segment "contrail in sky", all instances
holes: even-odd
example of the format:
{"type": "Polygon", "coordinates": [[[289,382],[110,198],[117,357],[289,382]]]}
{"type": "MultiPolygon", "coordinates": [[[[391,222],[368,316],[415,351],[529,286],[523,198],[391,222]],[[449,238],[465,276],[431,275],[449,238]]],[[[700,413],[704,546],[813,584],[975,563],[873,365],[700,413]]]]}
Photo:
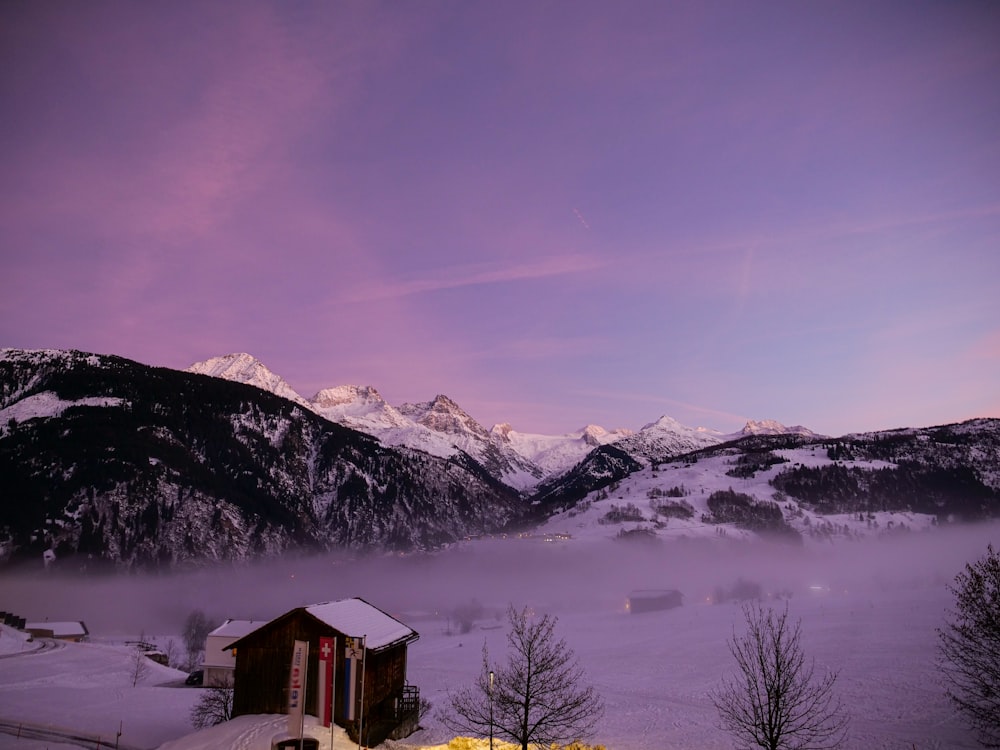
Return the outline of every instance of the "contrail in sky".
{"type": "Polygon", "coordinates": [[[581,223],[586,229],[590,230],[591,228],[589,224],[579,211],[575,208],[572,209],[574,213],[581,223]]]}

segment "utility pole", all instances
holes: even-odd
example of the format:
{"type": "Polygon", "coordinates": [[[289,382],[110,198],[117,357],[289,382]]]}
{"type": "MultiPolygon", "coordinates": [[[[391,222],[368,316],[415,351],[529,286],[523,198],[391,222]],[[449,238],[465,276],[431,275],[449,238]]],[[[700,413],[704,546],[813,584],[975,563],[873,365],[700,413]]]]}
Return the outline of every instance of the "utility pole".
{"type": "Polygon", "coordinates": [[[492,670],[489,673],[489,692],[490,714],[490,750],[493,750],[494,720],[493,707],[493,696],[494,680],[495,676],[492,670]]]}
{"type": "MultiPolygon", "coordinates": [[[[367,645],[366,634],[362,636],[362,654],[361,677],[360,698],[358,737],[358,744],[359,750],[361,750],[364,715],[364,704],[365,674],[367,645]]],[[[364,744],[367,748],[367,743],[364,744]]]]}

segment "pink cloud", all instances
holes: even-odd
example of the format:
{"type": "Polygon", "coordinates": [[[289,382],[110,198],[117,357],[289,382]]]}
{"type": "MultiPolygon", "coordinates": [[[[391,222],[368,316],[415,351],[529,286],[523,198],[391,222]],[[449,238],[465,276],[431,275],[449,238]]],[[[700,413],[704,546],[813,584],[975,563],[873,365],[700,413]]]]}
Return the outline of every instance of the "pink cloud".
{"type": "Polygon", "coordinates": [[[983,361],[1000,363],[1000,328],[978,339],[971,348],[967,355],[970,360],[975,361],[983,361]]]}

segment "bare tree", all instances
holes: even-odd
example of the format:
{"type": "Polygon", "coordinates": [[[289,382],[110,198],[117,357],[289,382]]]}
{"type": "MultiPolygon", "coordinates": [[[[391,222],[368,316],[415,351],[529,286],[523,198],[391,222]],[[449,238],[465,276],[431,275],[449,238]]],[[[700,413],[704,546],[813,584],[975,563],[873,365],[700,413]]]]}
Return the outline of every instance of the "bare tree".
{"type": "Polygon", "coordinates": [[[203,691],[197,702],[191,707],[191,720],[194,727],[201,729],[222,723],[232,718],[233,704],[233,687],[232,680],[228,678],[223,681],[215,683],[203,691]]]}
{"type": "Polygon", "coordinates": [[[204,649],[207,636],[213,629],[211,623],[203,611],[195,608],[186,618],[182,635],[188,655],[187,669],[192,669],[198,664],[199,658],[204,649]]]}
{"type": "Polygon", "coordinates": [[[971,724],[980,743],[985,747],[1000,748],[1000,555],[988,544],[986,555],[957,575],[954,584],[948,588],[956,597],[955,611],[949,613],[951,619],[938,631],[942,668],[949,683],[948,694],[952,702],[971,724]]]}
{"type": "Polygon", "coordinates": [[[141,647],[136,646],[133,651],[130,657],[130,675],[132,678],[132,686],[136,688],[137,682],[148,674],[149,662],[144,652],[141,647]]]}
{"type": "Polygon", "coordinates": [[[800,643],[800,620],[793,624],[788,621],[787,605],[780,614],[752,603],[743,607],[747,625],[747,632],[738,638],[735,633],[728,645],[739,667],[739,674],[725,681],[710,695],[725,728],[745,743],[765,749],[828,750],[841,747],[846,739],[847,720],[833,690],[838,674],[830,671],[821,676],[816,675],[814,661],[807,664],[800,643]]]}
{"type": "Polygon", "coordinates": [[[585,676],[569,646],[553,632],[558,619],[547,615],[537,618],[526,608],[519,611],[512,606],[507,609],[510,628],[507,638],[509,649],[508,662],[503,665],[491,665],[484,645],[482,670],[475,683],[450,696],[452,712],[441,717],[452,731],[468,733],[481,738],[496,736],[518,744],[525,750],[532,744],[543,747],[589,736],[603,715],[604,703],[591,686],[584,684],[585,676]]]}
{"type": "Polygon", "coordinates": [[[176,668],[180,665],[180,656],[178,644],[174,638],[168,638],[164,647],[163,648],[163,652],[166,657],[168,666],[176,668]]]}

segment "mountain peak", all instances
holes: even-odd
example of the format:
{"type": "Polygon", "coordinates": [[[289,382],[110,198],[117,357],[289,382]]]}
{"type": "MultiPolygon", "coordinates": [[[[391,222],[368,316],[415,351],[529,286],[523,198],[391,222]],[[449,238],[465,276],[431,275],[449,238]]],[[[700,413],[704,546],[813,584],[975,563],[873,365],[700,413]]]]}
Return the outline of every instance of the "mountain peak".
{"type": "Polygon", "coordinates": [[[460,412],[464,414],[464,412],[458,405],[458,404],[448,397],[442,394],[437,394],[430,404],[430,409],[434,411],[439,411],[460,412]]]}
{"type": "Polygon", "coordinates": [[[447,396],[438,393],[432,401],[414,404],[404,404],[398,407],[399,411],[416,422],[437,432],[454,435],[461,434],[472,434],[488,439],[489,435],[486,429],[447,396]]]}
{"type": "Polygon", "coordinates": [[[305,401],[285,380],[271,371],[257,358],[247,353],[232,353],[192,364],[185,370],[192,373],[210,376],[250,385],[303,405],[305,401]]]}
{"type": "Polygon", "coordinates": [[[379,406],[384,405],[385,401],[377,389],[372,386],[342,385],[320,390],[311,400],[314,406],[321,408],[327,408],[352,403],[363,403],[368,405],[379,406]]]}
{"type": "Polygon", "coordinates": [[[668,415],[663,415],[654,422],[644,425],[640,431],[644,431],[653,429],[675,431],[680,431],[687,432],[693,429],[681,423],[668,415]]]}
{"type": "Polygon", "coordinates": [[[715,431],[703,428],[693,428],[679,422],[670,416],[664,415],[655,422],[645,425],[639,432],[621,439],[617,444],[628,452],[652,462],[660,461],[672,456],[683,454],[694,450],[716,444],[722,441],[722,434],[715,431]]]}
{"type": "Polygon", "coordinates": [[[513,430],[512,424],[507,423],[500,423],[493,425],[489,433],[498,439],[508,442],[510,441],[510,435],[513,430]]]}
{"type": "Polygon", "coordinates": [[[582,438],[586,444],[597,447],[606,442],[608,442],[607,438],[609,434],[606,429],[598,425],[588,424],[582,429],[581,434],[582,438]]]}
{"type": "Polygon", "coordinates": [[[818,436],[818,434],[801,425],[786,426],[776,420],[767,419],[763,420],[748,420],[746,424],[739,434],[744,436],[753,435],[767,435],[798,434],[808,436],[818,436]]]}

